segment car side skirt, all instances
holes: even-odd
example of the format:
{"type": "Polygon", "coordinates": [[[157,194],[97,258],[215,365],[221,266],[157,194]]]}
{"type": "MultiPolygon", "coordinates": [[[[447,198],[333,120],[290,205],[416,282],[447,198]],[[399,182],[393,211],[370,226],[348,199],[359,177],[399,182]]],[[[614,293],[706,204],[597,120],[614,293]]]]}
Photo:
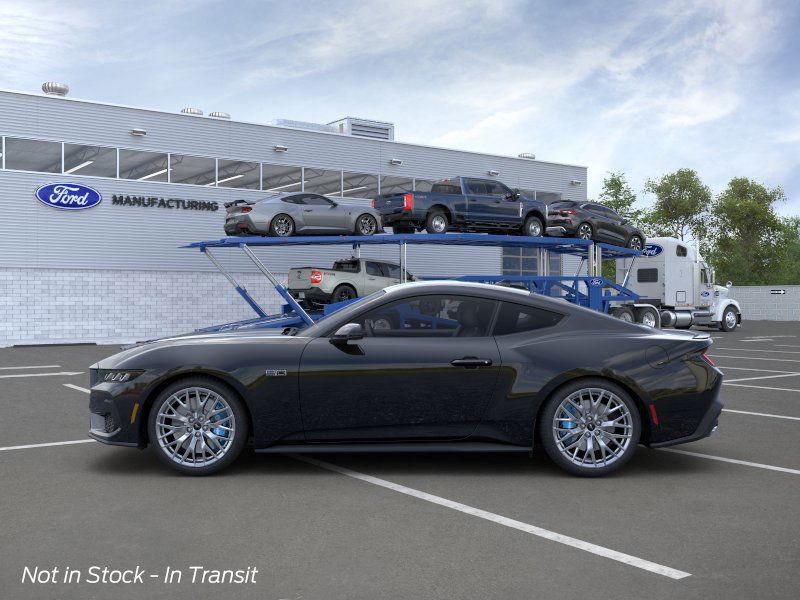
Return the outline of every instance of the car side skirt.
{"type": "Polygon", "coordinates": [[[503,452],[508,453],[531,452],[532,448],[528,446],[518,446],[507,444],[484,442],[428,442],[368,443],[345,443],[287,444],[281,444],[254,450],[258,453],[445,453],[468,452],[503,452]]]}

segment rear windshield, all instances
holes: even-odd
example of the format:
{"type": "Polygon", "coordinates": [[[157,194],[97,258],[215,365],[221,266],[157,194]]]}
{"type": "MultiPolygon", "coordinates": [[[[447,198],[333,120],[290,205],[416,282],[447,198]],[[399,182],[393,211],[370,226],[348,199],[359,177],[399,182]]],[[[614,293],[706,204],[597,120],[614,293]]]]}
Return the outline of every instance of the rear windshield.
{"type": "Polygon", "coordinates": [[[445,179],[435,182],[432,186],[431,191],[432,193],[447,194],[454,194],[461,195],[461,186],[459,180],[445,179]]]}
{"type": "Polygon", "coordinates": [[[333,267],[334,270],[356,273],[359,272],[359,265],[358,260],[347,260],[345,261],[338,261],[334,262],[333,267]]]}

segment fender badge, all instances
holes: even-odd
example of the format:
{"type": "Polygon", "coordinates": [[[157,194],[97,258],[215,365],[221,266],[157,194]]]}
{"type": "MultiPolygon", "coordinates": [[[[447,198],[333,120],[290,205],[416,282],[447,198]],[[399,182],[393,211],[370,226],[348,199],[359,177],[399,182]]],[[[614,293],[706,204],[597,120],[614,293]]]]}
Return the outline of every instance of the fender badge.
{"type": "Polygon", "coordinates": [[[275,370],[271,369],[267,369],[265,372],[266,376],[271,377],[275,377],[286,376],[288,372],[284,369],[275,370]]]}

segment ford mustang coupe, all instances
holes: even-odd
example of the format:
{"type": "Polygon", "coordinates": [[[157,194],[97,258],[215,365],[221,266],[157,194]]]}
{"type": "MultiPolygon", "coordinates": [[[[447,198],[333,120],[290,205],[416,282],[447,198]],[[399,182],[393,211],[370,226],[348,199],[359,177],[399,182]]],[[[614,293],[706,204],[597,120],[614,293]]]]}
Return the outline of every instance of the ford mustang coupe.
{"type": "Polygon", "coordinates": [[[695,441],[714,431],[722,406],[718,397],[723,375],[705,354],[712,342],[707,334],[658,330],[626,322],[555,299],[501,286],[439,281],[396,285],[351,303],[305,329],[254,330],[186,335],[140,344],[91,366],[90,436],[104,443],[143,448],[150,445],[163,463],[186,474],[209,474],[230,465],[249,442],[259,452],[530,451],[539,444],[556,464],[576,475],[595,476],[615,471],[631,459],[638,444],[657,447],[695,441]]]}

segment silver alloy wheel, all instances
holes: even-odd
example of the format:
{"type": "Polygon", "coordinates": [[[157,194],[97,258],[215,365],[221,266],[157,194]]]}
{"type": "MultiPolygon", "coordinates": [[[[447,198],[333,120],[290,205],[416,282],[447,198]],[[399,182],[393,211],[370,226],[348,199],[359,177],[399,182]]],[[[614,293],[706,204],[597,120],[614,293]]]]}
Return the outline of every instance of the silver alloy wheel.
{"type": "Polygon", "coordinates": [[[536,219],[531,219],[529,222],[528,231],[526,232],[528,236],[533,237],[540,237],[542,234],[542,226],[540,222],[536,219]]]}
{"type": "Polygon", "coordinates": [[[633,433],[633,418],[627,406],[620,397],[607,389],[597,388],[585,388],[575,391],[563,400],[556,410],[553,418],[552,431],[558,451],[569,461],[581,467],[596,468],[604,467],[611,464],[623,456],[630,446],[633,433]]]}
{"type": "Polygon", "coordinates": [[[737,322],[737,317],[736,313],[732,310],[728,310],[725,314],[725,323],[728,328],[732,329],[736,326],[737,322]]]}
{"type": "Polygon", "coordinates": [[[366,236],[373,235],[377,228],[377,224],[374,218],[370,215],[362,215],[358,221],[358,228],[360,234],[366,236]]]}
{"type": "Polygon", "coordinates": [[[646,310],[642,315],[642,324],[646,326],[656,328],[656,320],[655,315],[651,310],[646,310]]]}
{"type": "Polygon", "coordinates": [[[289,217],[281,215],[275,218],[273,222],[273,229],[278,237],[283,237],[291,235],[293,228],[293,224],[289,217]]]}
{"type": "Polygon", "coordinates": [[[162,452],[177,464],[189,467],[206,467],[220,460],[232,446],[236,433],[236,422],[232,408],[224,397],[208,388],[198,387],[189,387],[177,391],[168,397],[158,408],[155,426],[158,445],[162,452]]]}
{"type": "Polygon", "coordinates": [[[431,225],[436,233],[442,233],[446,232],[447,226],[447,220],[445,216],[441,214],[436,214],[431,220],[431,225]]]}
{"type": "Polygon", "coordinates": [[[592,235],[592,229],[590,225],[584,223],[579,226],[577,233],[577,237],[580,239],[591,239],[592,235]]]}
{"type": "Polygon", "coordinates": [[[636,250],[642,250],[642,239],[637,236],[633,236],[630,241],[629,244],[629,248],[636,250]]]}

